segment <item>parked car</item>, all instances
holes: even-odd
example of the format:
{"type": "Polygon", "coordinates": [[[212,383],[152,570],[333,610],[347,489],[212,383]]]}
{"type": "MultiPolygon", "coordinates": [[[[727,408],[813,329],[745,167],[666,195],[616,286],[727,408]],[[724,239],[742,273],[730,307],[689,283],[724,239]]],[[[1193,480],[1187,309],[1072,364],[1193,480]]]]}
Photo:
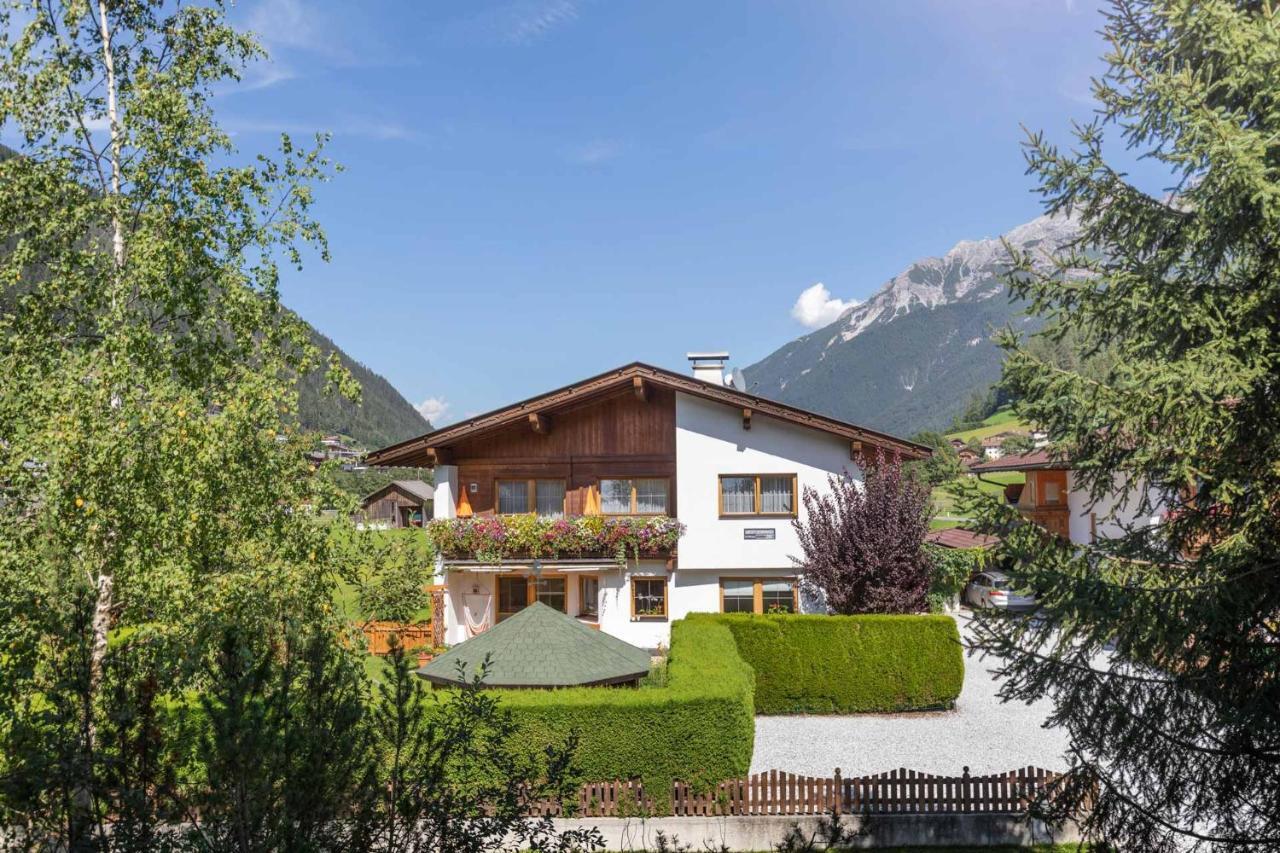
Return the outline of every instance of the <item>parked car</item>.
{"type": "Polygon", "coordinates": [[[976,575],[967,586],[965,592],[965,601],[975,607],[991,607],[1007,609],[1033,609],[1036,605],[1036,600],[1033,594],[1014,591],[1009,576],[1000,571],[985,571],[976,575]]]}

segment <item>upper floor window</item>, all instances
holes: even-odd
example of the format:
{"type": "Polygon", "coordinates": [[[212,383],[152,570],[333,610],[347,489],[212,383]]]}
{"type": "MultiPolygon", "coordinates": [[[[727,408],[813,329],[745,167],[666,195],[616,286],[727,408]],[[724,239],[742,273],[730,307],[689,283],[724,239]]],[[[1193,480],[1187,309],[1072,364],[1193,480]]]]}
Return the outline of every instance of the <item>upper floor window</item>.
{"type": "Polygon", "coordinates": [[[759,475],[722,475],[719,479],[719,506],[721,516],[795,516],[797,505],[797,477],[793,474],[763,474],[759,475]]]}
{"type": "Polygon", "coordinates": [[[666,478],[627,478],[623,479],[604,479],[600,480],[601,511],[605,514],[630,515],[655,515],[668,513],[669,484],[666,478]]]}
{"type": "Polygon", "coordinates": [[[499,514],[521,514],[534,512],[542,517],[559,517],[564,514],[565,494],[565,484],[563,480],[497,480],[497,510],[499,514]]]}

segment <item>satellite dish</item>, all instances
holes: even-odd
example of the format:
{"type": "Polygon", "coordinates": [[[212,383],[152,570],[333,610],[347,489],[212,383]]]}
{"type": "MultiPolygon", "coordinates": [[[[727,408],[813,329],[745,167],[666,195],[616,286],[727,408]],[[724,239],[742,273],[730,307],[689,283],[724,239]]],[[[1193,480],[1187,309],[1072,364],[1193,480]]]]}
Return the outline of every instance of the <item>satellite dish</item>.
{"type": "Polygon", "coordinates": [[[731,372],[727,382],[726,383],[737,390],[745,392],[747,389],[745,376],[743,372],[740,368],[734,368],[731,372]]]}

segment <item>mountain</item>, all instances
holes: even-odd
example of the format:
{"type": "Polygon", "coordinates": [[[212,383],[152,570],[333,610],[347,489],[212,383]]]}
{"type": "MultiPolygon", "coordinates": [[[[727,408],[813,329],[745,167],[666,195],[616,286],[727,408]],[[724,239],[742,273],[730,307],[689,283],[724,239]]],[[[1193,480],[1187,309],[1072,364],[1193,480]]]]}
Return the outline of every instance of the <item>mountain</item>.
{"type": "MultiPolygon", "coordinates": [[[[748,391],[898,435],[945,427],[975,391],[983,392],[1000,377],[1002,355],[991,339],[992,330],[1010,324],[1025,328],[1037,328],[1040,320],[1024,315],[1024,306],[1012,299],[1000,277],[1008,268],[1008,254],[1000,238],[960,242],[944,255],[919,260],[890,280],[867,301],[847,309],[834,323],[790,342],[744,370],[748,391]]],[[[1002,239],[1025,251],[1032,251],[1047,267],[1049,254],[1077,236],[1073,220],[1044,216],[1010,230],[1002,239]]]]}
{"type": "Polygon", "coordinates": [[[381,447],[431,431],[431,423],[383,377],[350,357],[329,339],[309,326],[313,341],[326,361],[329,353],[336,352],[341,362],[363,388],[359,405],[324,392],[325,378],[323,369],[314,371],[299,379],[299,418],[303,428],[350,436],[356,444],[368,449],[381,447]]]}
{"type": "MultiPolygon", "coordinates": [[[[349,436],[359,445],[368,448],[379,447],[422,434],[432,429],[431,424],[385,379],[350,357],[325,336],[308,326],[313,343],[319,348],[326,362],[330,352],[336,352],[343,364],[361,384],[363,390],[361,404],[357,405],[324,393],[324,370],[318,370],[301,378],[298,384],[300,421],[303,428],[349,436]]],[[[12,149],[0,144],[0,161],[20,155],[12,149]]],[[[1,252],[9,246],[0,245],[1,252]]]]}

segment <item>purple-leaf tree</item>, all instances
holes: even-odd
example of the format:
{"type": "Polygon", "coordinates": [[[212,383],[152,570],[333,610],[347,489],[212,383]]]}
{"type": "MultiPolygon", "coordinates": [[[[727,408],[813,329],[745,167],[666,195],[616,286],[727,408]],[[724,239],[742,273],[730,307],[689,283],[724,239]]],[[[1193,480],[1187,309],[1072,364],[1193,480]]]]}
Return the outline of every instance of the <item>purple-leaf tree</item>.
{"type": "Polygon", "coordinates": [[[793,558],[802,573],[801,585],[807,593],[823,598],[831,611],[838,614],[919,612],[927,609],[927,595],[933,570],[932,561],[923,546],[930,520],[930,496],[928,486],[904,470],[896,454],[888,457],[879,449],[873,462],[865,464],[865,483],[861,487],[849,477],[829,476],[829,494],[821,495],[809,486],[803,492],[804,515],[793,522],[804,557],[793,558]]]}

